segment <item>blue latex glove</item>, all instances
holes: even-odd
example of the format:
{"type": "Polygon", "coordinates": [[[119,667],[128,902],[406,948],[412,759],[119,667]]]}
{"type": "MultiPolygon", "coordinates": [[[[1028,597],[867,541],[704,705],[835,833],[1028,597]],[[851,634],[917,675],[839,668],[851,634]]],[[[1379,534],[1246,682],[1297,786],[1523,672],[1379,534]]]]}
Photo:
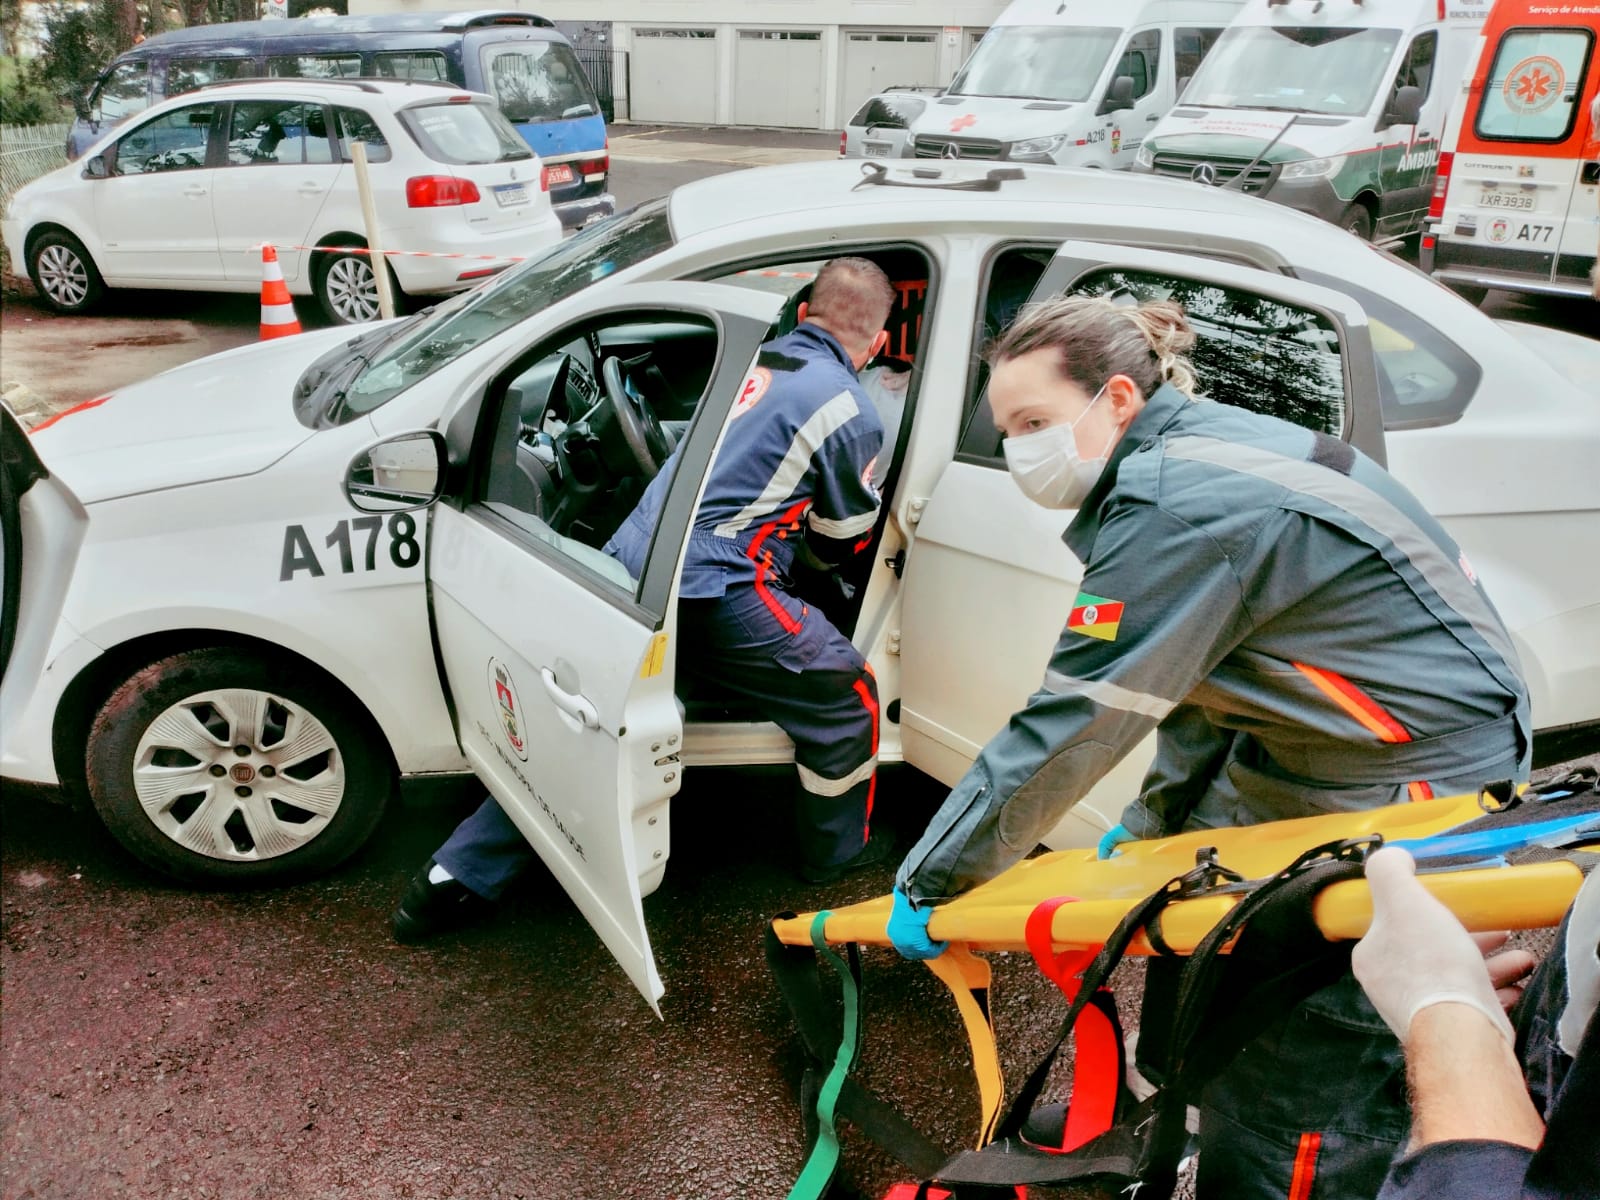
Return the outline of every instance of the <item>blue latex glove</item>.
{"type": "Polygon", "coordinates": [[[1098,843],[1097,852],[1097,859],[1103,860],[1120,855],[1120,851],[1115,848],[1122,844],[1139,840],[1122,825],[1118,824],[1106,833],[1098,843]]]}
{"type": "Polygon", "coordinates": [[[934,942],[929,939],[927,929],[933,908],[914,909],[907,895],[897,887],[893,894],[893,909],[887,925],[887,934],[896,950],[905,958],[912,960],[924,960],[937,957],[947,948],[948,942],[934,942]]]}

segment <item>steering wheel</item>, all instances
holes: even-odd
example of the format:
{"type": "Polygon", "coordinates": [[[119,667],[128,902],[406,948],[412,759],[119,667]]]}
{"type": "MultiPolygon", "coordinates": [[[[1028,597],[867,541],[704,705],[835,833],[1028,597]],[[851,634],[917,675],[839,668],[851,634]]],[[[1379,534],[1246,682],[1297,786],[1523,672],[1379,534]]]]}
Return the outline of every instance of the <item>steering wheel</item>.
{"type": "Polygon", "coordinates": [[[627,448],[644,474],[651,479],[656,475],[670,453],[670,443],[653,410],[643,398],[630,395],[625,385],[621,358],[614,355],[603,360],[601,366],[602,379],[607,401],[627,448]]]}

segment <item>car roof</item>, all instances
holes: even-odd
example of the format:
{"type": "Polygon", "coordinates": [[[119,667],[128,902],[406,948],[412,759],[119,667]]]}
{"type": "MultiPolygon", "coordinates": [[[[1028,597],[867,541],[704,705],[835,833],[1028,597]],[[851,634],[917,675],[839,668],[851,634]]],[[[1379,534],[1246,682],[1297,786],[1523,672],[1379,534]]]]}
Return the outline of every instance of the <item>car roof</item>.
{"type": "Polygon", "coordinates": [[[757,168],[719,175],[682,185],[672,192],[670,214],[674,235],[679,241],[748,220],[768,220],[804,214],[818,229],[832,225],[843,237],[855,223],[871,223],[874,237],[886,236],[898,222],[908,230],[934,225],[969,224],[976,210],[983,225],[1032,221],[1055,230],[1078,223],[1104,225],[1109,211],[1121,225],[1203,233],[1220,218],[1237,218],[1237,227],[1254,229],[1251,241],[1278,248],[1291,239],[1313,242],[1336,227],[1294,210],[1226,189],[1204,187],[1191,181],[1105,170],[1000,164],[998,172],[1009,176],[990,192],[936,185],[982,183],[998,164],[958,160],[874,160],[846,159],[757,168]],[[894,186],[865,181],[882,170],[894,186]]]}
{"type": "Polygon", "coordinates": [[[317,37],[321,36],[401,33],[456,32],[492,25],[519,25],[544,29],[559,37],[550,20],[532,13],[512,10],[479,10],[459,12],[391,13],[351,16],[304,17],[291,20],[263,20],[200,25],[156,34],[118,57],[134,59],[151,56],[176,48],[209,45],[241,40],[317,37]]]}
{"type": "Polygon", "coordinates": [[[381,96],[397,107],[406,103],[434,99],[444,102],[453,99],[459,101],[475,95],[453,84],[431,81],[412,81],[361,77],[345,79],[319,79],[289,78],[227,81],[209,85],[173,98],[191,102],[200,97],[236,98],[242,95],[270,98],[294,98],[312,94],[328,101],[357,101],[363,96],[381,96]]]}

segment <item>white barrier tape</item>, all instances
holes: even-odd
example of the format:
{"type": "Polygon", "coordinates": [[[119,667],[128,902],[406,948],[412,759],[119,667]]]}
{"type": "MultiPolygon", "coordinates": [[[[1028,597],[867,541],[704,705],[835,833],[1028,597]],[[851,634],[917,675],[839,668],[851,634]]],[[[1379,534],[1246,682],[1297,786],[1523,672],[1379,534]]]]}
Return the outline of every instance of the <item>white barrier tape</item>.
{"type": "MultiPolygon", "coordinates": [[[[401,256],[461,260],[511,262],[527,262],[527,256],[494,255],[398,250],[384,250],[384,257],[401,256]]],[[[358,254],[370,254],[368,247],[354,246],[296,246],[277,247],[281,250],[358,254]]],[[[261,247],[255,247],[246,252],[257,253],[261,247]]]]}

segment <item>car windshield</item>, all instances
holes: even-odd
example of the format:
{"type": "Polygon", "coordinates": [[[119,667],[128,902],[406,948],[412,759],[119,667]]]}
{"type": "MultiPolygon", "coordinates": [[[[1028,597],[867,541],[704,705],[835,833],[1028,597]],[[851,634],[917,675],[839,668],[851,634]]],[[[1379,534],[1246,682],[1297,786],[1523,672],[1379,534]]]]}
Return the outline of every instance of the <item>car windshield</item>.
{"type": "Polygon", "coordinates": [[[599,114],[599,104],[578,60],[570,48],[558,42],[530,41],[486,47],[483,51],[485,70],[491,89],[507,118],[514,123],[539,123],[579,118],[599,114]]]}
{"type": "Polygon", "coordinates": [[[403,109],[399,116],[427,155],[438,162],[467,165],[477,165],[530,158],[532,151],[505,119],[487,101],[463,102],[464,98],[403,109]]]}
{"type": "Polygon", "coordinates": [[[673,245],[665,198],[651,202],[589,228],[553,247],[548,253],[509,271],[488,285],[450,301],[414,323],[397,328],[401,336],[376,342],[371,360],[343,390],[326,397],[327,420],[339,424],[372,411],[443,366],[545,308],[601,280],[655,256],[673,245]]]}
{"type": "Polygon", "coordinates": [[[1232,109],[1256,109],[1336,115],[1358,115],[1367,112],[1388,73],[1401,32],[1395,28],[1270,28],[1262,26],[1240,26],[1227,29],[1203,62],[1182,98],[1185,104],[1232,109]]]}
{"type": "Polygon", "coordinates": [[[1120,31],[1112,27],[999,26],[988,31],[947,90],[949,95],[1028,99],[1067,102],[1084,101],[1090,96],[1116,44],[1120,31]]]}

